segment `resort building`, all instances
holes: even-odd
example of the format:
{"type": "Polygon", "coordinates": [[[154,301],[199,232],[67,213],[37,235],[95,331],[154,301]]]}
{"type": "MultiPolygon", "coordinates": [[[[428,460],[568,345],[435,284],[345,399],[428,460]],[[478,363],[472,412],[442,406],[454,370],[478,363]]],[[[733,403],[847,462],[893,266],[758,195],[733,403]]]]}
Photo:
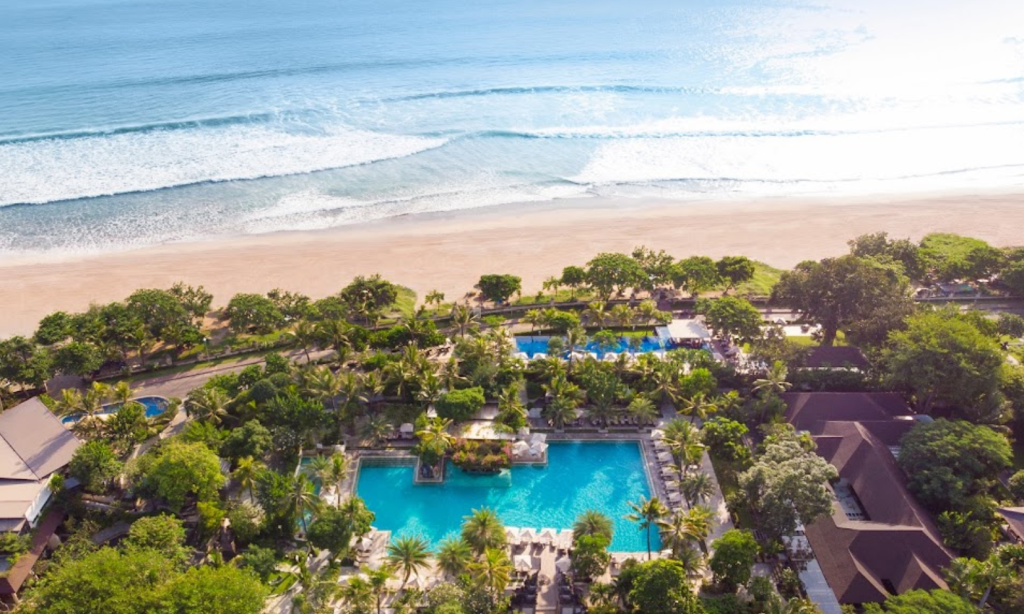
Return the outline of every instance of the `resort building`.
{"type": "Polygon", "coordinates": [[[52,494],[48,486],[51,475],[66,467],[81,443],[37,397],[0,413],[0,530],[18,532],[35,526],[42,510],[52,494]]]}
{"type": "Polygon", "coordinates": [[[7,602],[17,601],[17,593],[31,574],[34,564],[43,553],[64,517],[64,513],[53,510],[40,522],[40,515],[52,495],[49,485],[51,476],[65,468],[81,443],[37,397],[0,413],[0,531],[21,533],[34,528],[30,550],[22,554],[12,566],[6,559],[0,559],[0,598],[7,602]]]}
{"type": "Polygon", "coordinates": [[[859,604],[884,601],[887,596],[917,589],[947,588],[941,572],[954,556],[945,547],[931,518],[906,489],[904,475],[896,463],[900,439],[917,421],[898,395],[886,393],[801,393],[784,395],[788,406],[786,418],[797,430],[810,433],[817,445],[817,453],[837,468],[840,479],[830,487],[835,495],[832,515],[821,519],[805,528],[806,539],[814,557],[814,569],[819,570],[839,604],[859,604]]]}
{"type": "Polygon", "coordinates": [[[996,510],[998,514],[1002,517],[1004,524],[1004,532],[1007,538],[1016,543],[1024,544],[1024,507],[1003,507],[996,510]]]}

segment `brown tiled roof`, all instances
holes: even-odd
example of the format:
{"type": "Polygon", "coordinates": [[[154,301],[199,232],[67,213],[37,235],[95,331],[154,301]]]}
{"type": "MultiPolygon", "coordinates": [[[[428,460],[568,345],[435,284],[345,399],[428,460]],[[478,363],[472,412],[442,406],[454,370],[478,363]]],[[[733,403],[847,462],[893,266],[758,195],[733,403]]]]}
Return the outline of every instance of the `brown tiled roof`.
{"type": "Polygon", "coordinates": [[[799,431],[811,431],[816,423],[824,421],[888,421],[895,417],[911,415],[910,410],[901,396],[895,393],[805,392],[807,393],[786,393],[781,395],[787,404],[785,419],[799,431]]]}
{"type": "Polygon", "coordinates": [[[850,520],[838,503],[834,503],[833,514],[806,527],[806,535],[827,581],[841,603],[852,604],[883,601],[892,590],[898,593],[919,589],[946,588],[941,571],[950,562],[952,555],[943,545],[937,530],[929,517],[906,490],[903,476],[887,446],[866,425],[855,422],[819,422],[812,430],[820,455],[835,466],[857,496],[867,516],[867,520],[850,520]]]}
{"type": "Polygon", "coordinates": [[[998,508],[997,511],[1007,523],[1010,529],[1020,540],[1024,540],[1024,507],[1015,507],[1011,508],[998,508]]]}
{"type": "Polygon", "coordinates": [[[860,349],[852,346],[818,346],[811,351],[804,362],[804,366],[810,368],[842,367],[864,369],[871,365],[860,349]]]}

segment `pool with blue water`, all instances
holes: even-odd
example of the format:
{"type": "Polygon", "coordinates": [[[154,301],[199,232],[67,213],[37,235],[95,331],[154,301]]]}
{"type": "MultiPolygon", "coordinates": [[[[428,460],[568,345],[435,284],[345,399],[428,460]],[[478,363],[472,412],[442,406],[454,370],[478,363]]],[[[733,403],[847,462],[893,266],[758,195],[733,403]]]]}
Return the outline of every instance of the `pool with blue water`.
{"type": "MultiPolygon", "coordinates": [[[[601,348],[595,341],[589,341],[585,346],[584,351],[597,353],[601,358],[605,352],[613,352],[617,353],[626,352],[646,353],[656,351],[673,349],[671,344],[655,336],[642,337],[638,347],[631,346],[630,337],[619,337],[617,345],[611,348],[601,348]]],[[[531,359],[538,353],[548,354],[548,343],[551,337],[547,336],[516,336],[515,341],[518,352],[523,352],[531,359]]]]}
{"type": "MultiPolygon", "coordinates": [[[[490,507],[507,527],[571,529],[577,516],[586,510],[598,510],[613,520],[615,530],[611,550],[637,552],[646,550],[646,535],[635,523],[624,518],[630,511],[629,502],[652,495],[638,442],[621,442],[552,442],[548,450],[549,462],[546,467],[518,465],[496,476],[468,475],[449,464],[445,483],[438,485],[414,485],[412,466],[361,466],[356,490],[376,516],[374,526],[397,535],[420,535],[435,545],[446,536],[457,534],[465,517],[475,509],[490,507]]],[[[661,547],[657,531],[652,529],[652,549],[661,547]]]]}
{"type": "MultiPolygon", "coordinates": [[[[156,417],[164,413],[168,406],[168,400],[162,397],[150,396],[132,399],[132,401],[142,404],[145,408],[145,416],[147,419],[156,417]]],[[[120,404],[104,405],[98,415],[110,415],[115,413],[121,408],[120,404]]],[[[77,422],[83,417],[80,413],[63,417],[61,421],[64,424],[73,424],[77,422]]]]}

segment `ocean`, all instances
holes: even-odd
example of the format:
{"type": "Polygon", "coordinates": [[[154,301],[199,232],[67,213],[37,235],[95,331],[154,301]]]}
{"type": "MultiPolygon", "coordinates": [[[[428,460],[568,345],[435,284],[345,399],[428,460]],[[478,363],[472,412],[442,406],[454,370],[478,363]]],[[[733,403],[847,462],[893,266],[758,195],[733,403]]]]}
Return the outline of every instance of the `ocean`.
{"type": "Polygon", "coordinates": [[[93,253],[168,242],[290,230],[320,229],[401,215],[581,197],[664,198],[680,202],[789,196],[842,196],[1021,187],[1024,173],[1024,3],[1004,0],[950,1],[818,0],[634,0],[291,0],[6,0],[0,3],[0,256],[58,252],[93,253]]]}

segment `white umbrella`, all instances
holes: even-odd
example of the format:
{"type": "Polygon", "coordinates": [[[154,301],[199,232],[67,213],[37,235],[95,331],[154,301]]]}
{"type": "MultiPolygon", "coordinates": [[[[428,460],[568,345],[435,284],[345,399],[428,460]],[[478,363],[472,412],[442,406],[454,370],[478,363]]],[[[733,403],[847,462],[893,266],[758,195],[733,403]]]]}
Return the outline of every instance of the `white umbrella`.
{"type": "Polygon", "coordinates": [[[556,569],[564,574],[571,568],[571,560],[568,556],[564,556],[555,561],[555,565],[556,569]]]}
{"type": "Polygon", "coordinates": [[[526,426],[522,426],[517,432],[518,437],[525,440],[530,434],[530,429],[526,426]]]}
{"type": "Polygon", "coordinates": [[[524,441],[517,441],[512,445],[511,450],[514,455],[520,455],[524,454],[529,451],[530,447],[528,443],[524,441]]]}
{"type": "Polygon", "coordinates": [[[542,455],[548,448],[548,444],[544,442],[536,442],[530,446],[531,453],[537,453],[534,455],[542,455]]]}
{"type": "Polygon", "coordinates": [[[516,571],[528,572],[534,569],[533,557],[527,554],[513,556],[513,563],[516,571]]]}
{"type": "Polygon", "coordinates": [[[410,434],[414,432],[414,425],[411,423],[405,423],[400,426],[400,432],[403,433],[410,434]]]}
{"type": "Polygon", "coordinates": [[[659,430],[660,429],[656,429],[651,431],[651,435],[653,439],[658,440],[662,439],[664,436],[663,431],[659,430]]]}
{"type": "Polygon", "coordinates": [[[542,442],[546,442],[546,433],[531,433],[529,440],[531,444],[542,442]]]}
{"type": "Polygon", "coordinates": [[[529,543],[534,542],[538,539],[535,533],[532,528],[525,528],[521,530],[519,535],[520,543],[529,543]]]}
{"type": "Polygon", "coordinates": [[[550,528],[543,528],[539,535],[539,540],[548,544],[552,545],[556,542],[557,538],[557,530],[550,528]]]}
{"type": "Polygon", "coordinates": [[[572,547],[574,536],[574,531],[568,529],[562,530],[559,534],[559,547],[566,549],[568,549],[572,547]]]}
{"type": "Polygon", "coordinates": [[[513,544],[517,544],[519,540],[520,536],[520,529],[516,527],[505,527],[505,535],[508,542],[513,544]]]}
{"type": "Polygon", "coordinates": [[[618,353],[608,352],[610,353],[606,353],[604,357],[604,361],[612,362],[616,361],[618,357],[618,353]]]}

